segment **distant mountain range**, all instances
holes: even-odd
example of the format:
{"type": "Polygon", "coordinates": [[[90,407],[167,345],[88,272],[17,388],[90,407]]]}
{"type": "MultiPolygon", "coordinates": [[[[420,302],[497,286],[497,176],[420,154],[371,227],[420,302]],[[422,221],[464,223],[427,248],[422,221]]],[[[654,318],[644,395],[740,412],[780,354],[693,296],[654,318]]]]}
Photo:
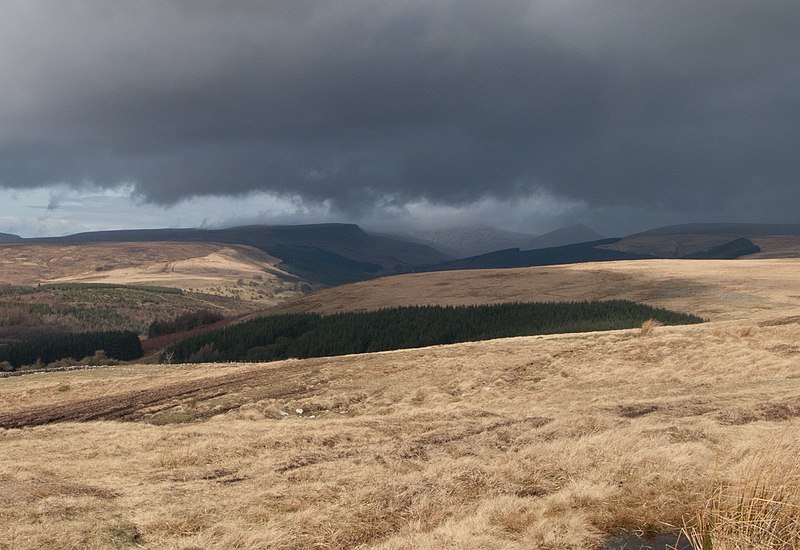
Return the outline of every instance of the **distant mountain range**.
{"type": "Polygon", "coordinates": [[[523,250],[517,247],[455,260],[450,260],[423,267],[424,271],[538,266],[601,261],[668,258],[685,259],[734,259],[742,257],[765,258],[800,257],[800,224],[690,224],[662,227],[616,239],[603,239],[560,246],[523,250]]]}
{"type": "Polygon", "coordinates": [[[734,223],[711,223],[701,224],[697,223],[666,226],[631,235],[630,237],[701,234],[706,235],[722,235],[726,236],[735,235],[742,237],[752,237],[778,235],[791,235],[800,236],[800,224],[756,224],[734,223]]]}
{"type": "Polygon", "coordinates": [[[248,226],[223,229],[160,229],[105,231],[75,234],[63,237],[23,239],[15,235],[0,234],[0,242],[68,244],[112,242],[209,242],[253,246],[281,260],[281,268],[309,282],[324,285],[335,285],[397,273],[444,270],[517,267],[586,262],[658,258],[727,259],[742,257],[800,257],[800,224],[694,224],[663,227],[621,238],[598,238],[598,233],[580,224],[537,236],[478,226],[391,236],[370,233],[353,224],[316,224],[289,226],[248,226]],[[459,250],[491,250],[478,254],[462,255],[459,250]],[[504,246],[510,242],[520,246],[504,246]]]}
{"type": "Polygon", "coordinates": [[[511,248],[519,248],[524,250],[565,245],[602,239],[606,237],[581,224],[576,224],[540,235],[536,235],[499,229],[484,225],[457,226],[432,230],[418,230],[398,234],[394,237],[429,245],[455,258],[463,258],[511,248]]]}

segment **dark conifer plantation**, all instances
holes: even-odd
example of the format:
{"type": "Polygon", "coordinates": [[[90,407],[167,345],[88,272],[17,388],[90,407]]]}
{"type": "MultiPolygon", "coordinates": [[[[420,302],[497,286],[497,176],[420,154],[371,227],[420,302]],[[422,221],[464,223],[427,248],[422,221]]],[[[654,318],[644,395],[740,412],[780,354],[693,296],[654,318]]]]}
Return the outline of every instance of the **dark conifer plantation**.
{"type": "Polygon", "coordinates": [[[112,331],[106,332],[72,333],[41,336],[17,343],[0,346],[0,362],[6,361],[11,364],[14,369],[40,362],[46,364],[68,357],[78,360],[94,355],[98,350],[103,350],[109,358],[127,361],[141,358],[143,354],[140,340],[137,334],[131,331],[112,331]]]}
{"type": "Polygon", "coordinates": [[[626,301],[604,301],[599,302],[547,303],[525,303],[456,307],[425,306],[421,307],[402,307],[363,313],[346,313],[324,316],[316,314],[292,314],[263,317],[237,325],[195,336],[175,344],[162,356],[176,362],[237,361],[269,361],[290,358],[305,358],[371,352],[515,336],[619,329],[637,327],[650,318],[665,324],[686,324],[703,322],[699,317],[626,301]]]}

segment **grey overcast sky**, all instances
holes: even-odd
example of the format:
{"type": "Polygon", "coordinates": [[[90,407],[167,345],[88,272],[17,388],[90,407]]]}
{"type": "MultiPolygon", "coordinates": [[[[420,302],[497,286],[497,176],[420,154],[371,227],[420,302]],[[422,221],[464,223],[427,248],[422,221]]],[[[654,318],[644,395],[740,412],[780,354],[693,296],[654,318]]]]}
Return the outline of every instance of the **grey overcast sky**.
{"type": "Polygon", "coordinates": [[[795,0],[343,0],[227,1],[5,0],[0,7],[0,229],[34,236],[103,228],[333,221],[355,221],[372,228],[478,222],[534,232],[582,221],[610,235],[685,221],[800,222],[800,3],[795,0]]]}

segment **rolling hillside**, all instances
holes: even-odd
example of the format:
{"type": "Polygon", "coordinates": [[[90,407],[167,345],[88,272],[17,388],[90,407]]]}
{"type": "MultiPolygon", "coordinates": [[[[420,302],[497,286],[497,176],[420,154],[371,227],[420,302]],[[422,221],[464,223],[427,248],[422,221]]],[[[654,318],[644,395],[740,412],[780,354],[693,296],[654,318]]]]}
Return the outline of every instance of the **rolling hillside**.
{"type": "Polygon", "coordinates": [[[37,244],[0,244],[0,342],[17,340],[44,333],[105,330],[133,330],[145,336],[152,321],[171,319],[180,314],[202,310],[214,311],[227,317],[238,317],[303,294],[311,288],[309,284],[274,266],[280,261],[256,249],[244,246],[203,243],[103,243],[72,245],[37,244]]]}
{"type": "Polygon", "coordinates": [[[74,283],[97,284],[160,286],[240,298],[265,304],[273,304],[304,292],[309,286],[275,266],[281,261],[251,247],[189,242],[90,243],[65,245],[45,244],[23,244],[0,246],[0,284],[32,286],[74,283]]]}
{"type": "Polygon", "coordinates": [[[421,268],[426,271],[523,267],[604,261],[663,258],[668,259],[733,259],[746,257],[751,258],[789,258],[800,257],[800,225],[778,224],[687,224],[659,228],[621,238],[605,239],[543,248],[539,248],[546,236],[540,238],[538,244],[532,241],[527,243],[531,249],[512,248],[460,259],[442,262],[421,268]]]}
{"type": "Polygon", "coordinates": [[[356,225],[346,224],[319,224],[288,226],[249,226],[224,229],[169,229],[108,231],[84,233],[55,238],[25,239],[32,243],[65,244],[140,242],[198,242],[246,245],[260,250],[280,260],[280,268],[313,283],[332,285],[375,277],[389,272],[408,270],[416,266],[441,261],[445,255],[425,245],[367,234],[356,225]]]}
{"type": "Polygon", "coordinates": [[[800,306],[800,259],[748,260],[659,260],[621,261],[510,269],[453,271],[402,275],[361,282],[315,292],[274,308],[275,312],[306,312],[333,313],[356,310],[374,310],[388,307],[414,305],[461,305],[516,302],[628,299],[670,309],[692,313],[715,320],[744,318],[754,319],[772,315],[777,311],[800,306]]]}
{"type": "MultiPolygon", "coordinates": [[[[657,328],[646,335],[636,330],[516,338],[362,355],[256,364],[130,366],[4,379],[0,387],[0,492],[4,520],[0,525],[0,546],[18,549],[141,547],[151,549],[229,548],[334,549],[615,549],[637,547],[652,534],[696,524],[712,497],[724,489],[716,514],[727,514],[726,499],[748,494],[743,486],[755,478],[764,488],[781,490],[787,511],[798,504],[796,451],[800,443],[800,385],[797,368],[800,310],[798,260],[687,261],[655,260],[511,270],[508,280],[491,271],[407,275],[393,280],[455,300],[504,288],[509,297],[529,285],[570,299],[589,289],[667,302],[684,311],[716,311],[714,321],[699,325],[657,328]],[[445,289],[443,276],[472,278],[445,289]]],[[[373,281],[347,287],[369,288],[373,281]]]]}
{"type": "Polygon", "coordinates": [[[442,245],[449,238],[457,238],[462,249],[523,239],[525,248],[514,247],[454,260],[428,245],[368,233],[352,224],[320,224],[292,226],[250,226],[225,229],[170,229],[110,231],[76,234],[63,237],[14,240],[14,244],[39,244],[81,246],[93,244],[167,242],[241,245],[259,250],[268,256],[272,265],[285,274],[290,274],[313,285],[331,286],[404,272],[526,267],[588,262],[661,258],[729,259],[747,256],[757,258],[797,257],[800,252],[800,225],[698,224],[661,228],[619,239],[604,239],[575,243],[575,239],[596,236],[593,231],[583,226],[570,227],[537,237],[494,232],[488,235],[482,230],[443,236],[442,245]]]}

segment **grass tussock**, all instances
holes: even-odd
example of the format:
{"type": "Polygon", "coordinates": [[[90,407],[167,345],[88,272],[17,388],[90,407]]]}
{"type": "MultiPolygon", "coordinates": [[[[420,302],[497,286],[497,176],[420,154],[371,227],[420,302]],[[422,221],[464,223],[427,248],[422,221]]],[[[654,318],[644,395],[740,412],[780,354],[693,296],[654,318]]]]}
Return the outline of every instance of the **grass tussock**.
{"type": "Polygon", "coordinates": [[[662,323],[655,319],[648,319],[641,324],[639,335],[643,337],[647,336],[652,335],[656,328],[662,325],[662,323]]]}
{"type": "Polygon", "coordinates": [[[784,449],[777,452],[762,452],[751,462],[737,481],[717,487],[706,506],[696,519],[695,524],[683,529],[696,550],[797,550],[800,546],[800,463],[797,459],[796,449],[784,449]]]}

